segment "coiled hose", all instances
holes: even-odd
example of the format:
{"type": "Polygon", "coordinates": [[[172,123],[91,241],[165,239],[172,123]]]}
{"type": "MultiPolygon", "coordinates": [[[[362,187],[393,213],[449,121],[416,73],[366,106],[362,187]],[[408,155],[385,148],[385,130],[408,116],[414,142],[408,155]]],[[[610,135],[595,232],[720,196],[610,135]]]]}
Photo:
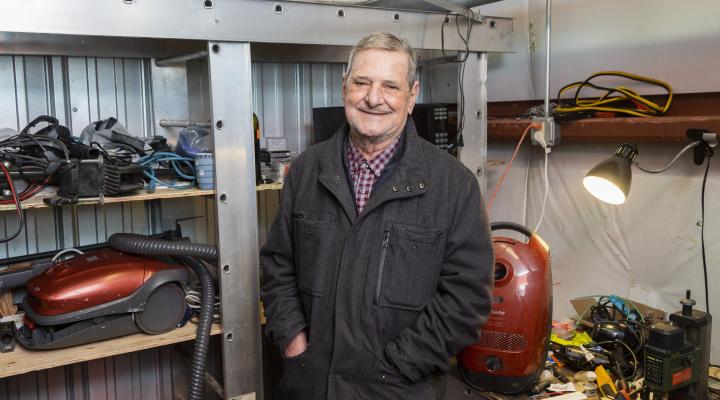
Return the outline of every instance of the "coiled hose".
{"type": "Polygon", "coordinates": [[[202,296],[201,309],[191,366],[188,400],[201,400],[203,395],[211,326],[212,326],[213,310],[215,291],[212,277],[205,265],[198,261],[194,257],[210,260],[217,260],[217,248],[208,245],[194,244],[184,241],[168,241],[135,234],[116,233],[109,238],[108,242],[111,247],[118,251],[149,256],[167,256],[176,257],[193,270],[199,278],[202,289],[202,296]]]}

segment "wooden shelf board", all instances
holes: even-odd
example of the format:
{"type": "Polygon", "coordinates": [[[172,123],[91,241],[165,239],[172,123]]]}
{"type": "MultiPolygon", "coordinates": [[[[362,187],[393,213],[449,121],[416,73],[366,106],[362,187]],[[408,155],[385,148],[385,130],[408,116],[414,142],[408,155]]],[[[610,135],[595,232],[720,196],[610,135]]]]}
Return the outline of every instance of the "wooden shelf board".
{"type": "MultiPolygon", "coordinates": [[[[162,335],[149,335],[141,333],[89,344],[56,350],[33,351],[22,348],[18,343],[13,352],[0,354],[0,378],[81,362],[133,352],[172,344],[192,340],[196,337],[197,325],[189,323],[182,327],[162,335]]],[[[214,324],[211,331],[211,335],[221,334],[221,325],[214,324]]]]}
{"type": "Polygon", "coordinates": [[[256,191],[273,190],[281,190],[284,184],[280,183],[273,183],[271,184],[263,184],[256,186],[256,191]]]}
{"type": "MultiPolygon", "coordinates": [[[[201,196],[214,195],[216,191],[212,190],[189,189],[185,190],[163,189],[159,189],[153,193],[141,192],[137,194],[127,196],[111,197],[105,197],[103,203],[106,204],[161,199],[180,198],[201,196]]],[[[37,196],[22,202],[22,209],[28,209],[46,208],[50,207],[44,203],[42,196],[37,196]]],[[[84,199],[80,198],[77,205],[87,205],[100,204],[100,202],[95,198],[84,199]]],[[[0,211],[15,210],[15,204],[1,204],[0,211]]]]}
{"type": "MultiPolygon", "coordinates": [[[[203,190],[195,188],[186,190],[160,189],[153,193],[141,192],[137,194],[127,196],[111,197],[105,197],[103,204],[108,204],[161,199],[184,198],[202,196],[210,196],[215,194],[215,190],[203,190]]],[[[43,200],[44,196],[37,196],[22,202],[22,209],[36,209],[49,207],[43,200]]],[[[278,183],[272,184],[264,184],[256,186],[256,191],[275,190],[281,190],[283,185],[278,183]]],[[[80,198],[77,205],[97,205],[101,203],[95,198],[84,199],[80,198]]],[[[10,211],[15,210],[15,204],[0,204],[0,211],[10,211]]]]}
{"type": "MultiPolygon", "coordinates": [[[[649,142],[690,142],[686,137],[686,130],[690,128],[703,128],[716,132],[720,131],[720,115],[710,115],[706,116],[682,116],[603,118],[582,119],[560,123],[560,141],[584,141],[591,140],[616,142],[626,140],[649,142]]],[[[492,140],[517,140],[531,121],[527,119],[489,119],[488,124],[488,138],[492,140]]]]}

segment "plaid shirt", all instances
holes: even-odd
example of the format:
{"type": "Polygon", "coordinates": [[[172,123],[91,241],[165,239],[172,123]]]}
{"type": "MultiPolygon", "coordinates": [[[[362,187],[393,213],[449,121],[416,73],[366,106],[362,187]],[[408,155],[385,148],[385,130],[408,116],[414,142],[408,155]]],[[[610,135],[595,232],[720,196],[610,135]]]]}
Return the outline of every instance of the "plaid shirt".
{"type": "Polygon", "coordinates": [[[352,140],[348,140],[347,157],[349,164],[356,206],[358,214],[360,214],[368,202],[373,187],[389,163],[398,148],[400,135],[399,137],[371,160],[365,160],[361,153],[353,143],[352,140]]]}

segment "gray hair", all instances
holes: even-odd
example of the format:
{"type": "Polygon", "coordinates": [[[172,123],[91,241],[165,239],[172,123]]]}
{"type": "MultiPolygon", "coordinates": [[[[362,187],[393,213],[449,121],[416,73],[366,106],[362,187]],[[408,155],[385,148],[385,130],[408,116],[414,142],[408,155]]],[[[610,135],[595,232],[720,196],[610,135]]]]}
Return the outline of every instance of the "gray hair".
{"type": "Polygon", "coordinates": [[[375,32],[363,38],[351,49],[348,62],[348,68],[345,74],[345,79],[349,76],[351,72],[354,59],[358,52],[370,49],[378,49],[390,51],[400,51],[407,54],[409,63],[409,67],[407,75],[407,81],[411,90],[414,83],[417,79],[417,57],[414,51],[406,40],[399,38],[392,34],[384,32],[375,32]]]}

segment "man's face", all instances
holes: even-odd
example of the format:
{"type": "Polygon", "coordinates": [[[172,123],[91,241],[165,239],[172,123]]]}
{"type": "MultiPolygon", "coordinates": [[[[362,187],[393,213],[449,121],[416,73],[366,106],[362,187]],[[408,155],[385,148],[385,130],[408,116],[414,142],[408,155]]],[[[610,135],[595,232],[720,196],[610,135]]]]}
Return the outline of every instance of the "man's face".
{"type": "Polygon", "coordinates": [[[350,73],[343,83],[343,97],[346,116],[352,131],[362,137],[376,143],[392,138],[401,133],[408,115],[414,107],[419,88],[418,81],[410,88],[407,79],[409,64],[408,55],[401,51],[390,51],[378,49],[369,49],[361,51],[355,55],[350,73]]]}

